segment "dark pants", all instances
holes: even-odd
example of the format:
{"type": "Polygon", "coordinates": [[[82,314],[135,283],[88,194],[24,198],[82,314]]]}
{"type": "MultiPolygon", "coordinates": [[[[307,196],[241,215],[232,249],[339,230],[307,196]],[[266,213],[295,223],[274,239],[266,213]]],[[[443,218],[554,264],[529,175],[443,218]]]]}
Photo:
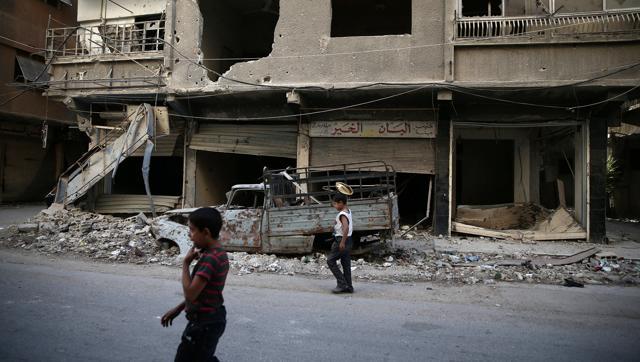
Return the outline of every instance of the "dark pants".
{"type": "Polygon", "coordinates": [[[351,268],[350,252],[352,247],[352,238],[348,237],[344,250],[340,251],[339,247],[342,237],[336,237],[336,241],[333,242],[331,250],[327,258],[327,263],[337,281],[337,287],[344,289],[352,289],[351,268]],[[337,264],[338,259],[340,261],[343,271],[341,272],[337,264]]]}
{"type": "Polygon", "coordinates": [[[212,318],[201,320],[190,320],[182,335],[182,339],[177,351],[175,358],[176,362],[198,361],[207,362],[219,361],[215,354],[218,342],[224,331],[226,326],[226,316],[217,316],[216,318],[212,318]]]}

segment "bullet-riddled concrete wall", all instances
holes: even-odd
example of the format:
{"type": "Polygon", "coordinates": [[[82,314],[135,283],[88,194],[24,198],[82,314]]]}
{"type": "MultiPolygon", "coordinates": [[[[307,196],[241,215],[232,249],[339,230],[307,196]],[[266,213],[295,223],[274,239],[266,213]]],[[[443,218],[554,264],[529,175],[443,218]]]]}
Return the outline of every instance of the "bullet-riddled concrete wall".
{"type": "MultiPolygon", "coordinates": [[[[551,85],[592,78],[608,71],[617,70],[637,62],[640,51],[640,42],[599,42],[597,43],[514,45],[456,46],[455,51],[455,80],[459,82],[494,84],[502,86],[507,82],[532,85],[536,82],[542,82],[551,85]]],[[[602,79],[599,84],[627,86],[635,85],[640,75],[640,68],[636,67],[602,79]]]]}
{"type": "MultiPolygon", "coordinates": [[[[237,63],[224,76],[252,83],[283,84],[305,84],[346,86],[360,83],[383,82],[415,82],[442,81],[444,77],[444,61],[443,50],[444,36],[445,2],[433,0],[412,0],[411,34],[374,36],[338,37],[331,37],[332,6],[330,0],[280,0],[280,18],[275,30],[273,50],[270,56],[256,61],[237,63]],[[336,53],[340,55],[320,55],[336,53]]],[[[218,83],[227,84],[231,81],[222,79],[218,83]]]]}

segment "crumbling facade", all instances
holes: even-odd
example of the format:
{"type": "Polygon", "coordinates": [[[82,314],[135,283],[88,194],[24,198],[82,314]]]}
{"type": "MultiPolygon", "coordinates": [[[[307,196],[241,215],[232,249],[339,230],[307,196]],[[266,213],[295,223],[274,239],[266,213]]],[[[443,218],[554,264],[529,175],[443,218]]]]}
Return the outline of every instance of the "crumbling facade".
{"type": "Polygon", "coordinates": [[[0,203],[42,201],[64,168],[82,154],[84,146],[80,134],[67,126],[75,124],[75,116],[62,104],[42,95],[49,77],[45,64],[45,36],[48,23],[54,20],[72,24],[76,21],[75,9],[69,1],[51,1],[29,0],[27,1],[4,1],[0,3],[0,77],[0,203]]]}
{"type": "MultiPolygon", "coordinates": [[[[60,100],[79,115],[79,126],[91,134],[93,145],[110,143],[108,134],[122,135],[128,123],[119,123],[144,102],[169,118],[168,135],[155,138],[156,150],[151,162],[151,190],[155,195],[179,197],[181,206],[219,205],[232,184],[256,181],[264,168],[301,167],[370,160],[384,160],[398,172],[399,212],[406,222],[431,219],[436,235],[457,231],[456,212],[459,206],[532,203],[551,209],[566,206],[584,230],[581,237],[600,242],[605,236],[607,126],[625,117],[624,102],[637,98],[640,73],[640,5],[637,1],[517,0],[477,1],[455,0],[377,0],[371,1],[311,0],[202,1],[190,0],[78,0],[78,27],[50,28],[47,35],[48,58],[52,63],[48,96],[60,100]]],[[[145,192],[138,171],[142,163],[141,150],[130,150],[118,173],[103,172],[104,179],[91,193],[96,203],[122,194],[141,195],[145,192]]]]}

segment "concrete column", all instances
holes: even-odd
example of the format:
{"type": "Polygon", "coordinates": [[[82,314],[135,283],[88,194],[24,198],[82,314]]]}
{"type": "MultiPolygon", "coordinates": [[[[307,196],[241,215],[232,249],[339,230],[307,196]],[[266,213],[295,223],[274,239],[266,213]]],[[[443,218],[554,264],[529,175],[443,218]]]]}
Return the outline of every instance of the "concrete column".
{"type": "Polygon", "coordinates": [[[187,121],[185,132],[184,153],[183,195],[183,207],[186,208],[195,207],[196,201],[196,163],[197,151],[190,148],[189,146],[192,135],[196,128],[196,121],[189,120],[191,121],[187,121]]]}
{"type": "Polygon", "coordinates": [[[439,104],[436,141],[436,155],[435,166],[436,170],[435,181],[434,209],[433,226],[435,235],[450,235],[451,229],[451,184],[450,184],[452,145],[452,126],[450,118],[451,106],[451,101],[441,101],[439,104]]]}
{"type": "Polygon", "coordinates": [[[589,120],[589,158],[588,162],[589,166],[589,193],[588,232],[589,241],[594,242],[604,242],[606,235],[606,171],[607,149],[607,120],[603,118],[593,118],[589,120]]]}
{"type": "MultiPolygon", "coordinates": [[[[311,139],[309,135],[309,123],[304,121],[299,124],[298,136],[297,141],[297,168],[302,168],[310,166],[311,143],[311,139]]],[[[303,183],[301,186],[301,192],[307,192],[307,184],[303,183]]],[[[301,176],[305,177],[308,175],[303,175],[301,176]]]]}
{"type": "Polygon", "coordinates": [[[455,11],[457,7],[457,0],[445,0],[444,12],[443,16],[444,18],[444,37],[443,39],[445,44],[443,47],[445,67],[444,68],[445,73],[444,76],[445,81],[450,82],[455,81],[455,54],[453,42],[455,29],[454,25],[455,21],[455,11]]]}
{"type": "Polygon", "coordinates": [[[588,196],[586,191],[587,189],[587,151],[587,137],[588,133],[586,129],[586,123],[585,123],[576,129],[575,139],[574,164],[575,173],[574,184],[575,193],[574,194],[575,214],[576,218],[585,229],[587,229],[587,215],[586,215],[588,196]]]}
{"type": "Polygon", "coordinates": [[[298,135],[297,142],[297,168],[306,167],[310,166],[311,140],[309,134],[309,124],[306,122],[301,122],[299,125],[298,135]]]}

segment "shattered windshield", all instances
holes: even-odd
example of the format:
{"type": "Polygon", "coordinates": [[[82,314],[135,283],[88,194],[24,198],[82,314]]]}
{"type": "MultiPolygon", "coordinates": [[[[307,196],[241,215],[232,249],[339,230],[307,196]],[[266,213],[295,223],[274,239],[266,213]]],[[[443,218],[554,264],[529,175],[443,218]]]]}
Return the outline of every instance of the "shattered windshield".
{"type": "Polygon", "coordinates": [[[229,208],[262,208],[264,203],[264,191],[248,190],[238,190],[233,193],[232,198],[229,204],[229,208]]]}

